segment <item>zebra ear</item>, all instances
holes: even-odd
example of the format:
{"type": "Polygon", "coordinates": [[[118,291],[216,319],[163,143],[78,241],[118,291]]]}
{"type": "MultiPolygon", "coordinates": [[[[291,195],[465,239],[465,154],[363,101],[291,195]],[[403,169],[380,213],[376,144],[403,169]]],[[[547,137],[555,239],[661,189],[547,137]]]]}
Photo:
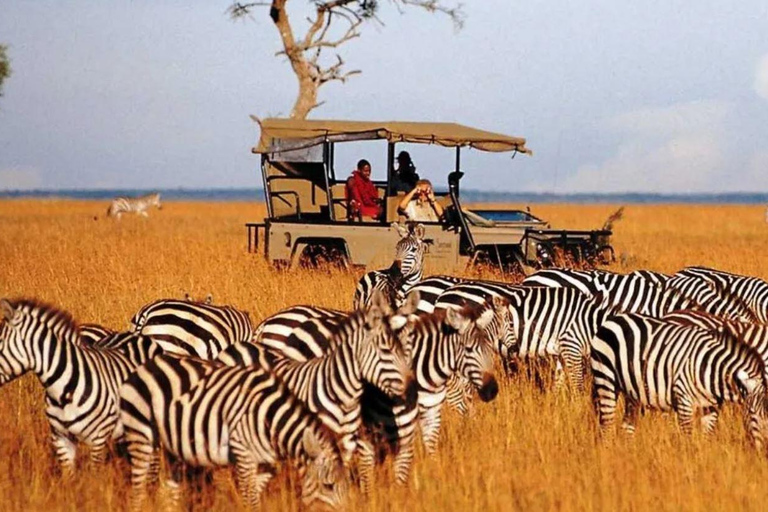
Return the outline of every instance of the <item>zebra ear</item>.
{"type": "Polygon", "coordinates": [[[15,315],[15,310],[14,308],[7,299],[0,299],[0,307],[2,310],[3,318],[9,321],[12,320],[15,315]]]}
{"type": "Polygon", "coordinates": [[[408,294],[404,303],[398,309],[397,313],[403,315],[409,315],[413,314],[417,311],[418,305],[421,299],[419,290],[414,290],[413,292],[408,294]]]}
{"type": "Polygon", "coordinates": [[[390,328],[394,331],[398,331],[404,328],[408,323],[408,317],[400,314],[397,314],[390,317],[389,322],[390,328]]]}
{"type": "Polygon", "coordinates": [[[212,294],[209,293],[206,297],[205,302],[205,304],[209,305],[213,303],[213,299],[212,294]]]}
{"type": "Polygon", "coordinates": [[[740,370],[735,373],[734,379],[736,384],[740,390],[745,396],[751,393],[757,388],[758,384],[758,378],[754,378],[750,377],[748,373],[744,370],[740,370]]]}
{"type": "Polygon", "coordinates": [[[193,300],[190,294],[189,293],[185,293],[184,296],[184,300],[188,302],[191,302],[193,300]]]}
{"type": "Polygon", "coordinates": [[[314,432],[312,428],[306,428],[303,433],[302,442],[307,455],[311,459],[315,459],[321,455],[322,451],[322,447],[317,436],[314,432]]]}
{"type": "Polygon", "coordinates": [[[494,310],[500,312],[509,307],[509,302],[506,298],[498,296],[492,296],[492,303],[494,310]]]}
{"type": "Polygon", "coordinates": [[[461,311],[449,307],[445,311],[445,315],[446,323],[461,334],[463,334],[467,330],[469,326],[471,321],[467,315],[461,311]]]}
{"type": "Polygon", "coordinates": [[[412,229],[412,233],[414,237],[420,240],[423,240],[425,236],[426,232],[425,231],[425,227],[423,224],[419,223],[419,224],[414,225],[412,229]]]}
{"type": "Polygon", "coordinates": [[[400,223],[394,222],[391,226],[396,230],[400,238],[404,238],[408,236],[409,234],[408,226],[402,225],[400,223]]]}

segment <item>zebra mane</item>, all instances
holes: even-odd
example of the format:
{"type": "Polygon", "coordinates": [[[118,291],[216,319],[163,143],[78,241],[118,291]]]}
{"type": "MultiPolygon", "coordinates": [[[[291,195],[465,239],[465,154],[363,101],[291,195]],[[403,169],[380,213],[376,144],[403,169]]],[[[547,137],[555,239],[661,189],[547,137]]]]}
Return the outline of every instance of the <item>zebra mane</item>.
{"type": "Polygon", "coordinates": [[[719,339],[729,347],[740,353],[745,353],[751,358],[757,361],[759,365],[762,369],[760,373],[765,384],[765,362],[759,351],[755,348],[743,341],[743,337],[733,329],[732,322],[726,321],[723,326],[722,330],[717,333],[719,339]]]}
{"type": "Polygon", "coordinates": [[[741,306],[745,311],[750,322],[760,322],[756,314],[745,300],[739,295],[730,290],[721,283],[716,281],[706,280],[708,286],[713,289],[718,295],[722,295],[726,300],[731,301],[741,306]]]}
{"type": "Polygon", "coordinates": [[[66,337],[78,337],[79,326],[72,314],[49,303],[33,298],[21,298],[8,301],[17,314],[19,313],[34,317],[49,326],[56,326],[60,333],[66,337]]]}

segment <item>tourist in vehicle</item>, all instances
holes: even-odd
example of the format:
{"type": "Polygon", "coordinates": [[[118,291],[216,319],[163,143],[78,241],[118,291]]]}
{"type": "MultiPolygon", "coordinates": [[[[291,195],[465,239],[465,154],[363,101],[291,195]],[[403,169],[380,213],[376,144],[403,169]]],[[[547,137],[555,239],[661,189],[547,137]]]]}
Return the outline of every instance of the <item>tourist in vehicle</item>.
{"type": "Polygon", "coordinates": [[[381,201],[378,195],[378,191],[370,178],[371,174],[371,165],[367,160],[361,159],[357,165],[357,169],[353,171],[352,175],[347,181],[347,198],[351,212],[362,217],[370,219],[377,219],[381,216],[382,210],[381,201]]]}
{"type": "Polygon", "coordinates": [[[398,212],[402,215],[406,216],[409,220],[423,222],[437,222],[442,219],[444,212],[443,207],[436,201],[432,185],[429,180],[418,180],[414,188],[404,196],[398,207],[398,212]]]}
{"type": "Polygon", "coordinates": [[[392,178],[392,190],[395,192],[408,192],[413,189],[420,178],[412,161],[410,155],[407,151],[401,151],[397,157],[398,166],[394,171],[392,178]]]}

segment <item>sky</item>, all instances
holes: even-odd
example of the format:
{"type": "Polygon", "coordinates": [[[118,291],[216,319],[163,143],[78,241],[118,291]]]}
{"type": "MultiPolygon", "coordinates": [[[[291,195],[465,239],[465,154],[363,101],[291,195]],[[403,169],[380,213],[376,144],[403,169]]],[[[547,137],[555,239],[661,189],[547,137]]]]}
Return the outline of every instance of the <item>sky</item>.
{"type": "MultiPolygon", "coordinates": [[[[447,17],[410,8],[400,12],[390,1],[381,1],[380,21],[364,25],[361,36],[338,49],[349,69],[363,70],[344,84],[334,82],[320,89],[321,106],[309,116],[318,119],[449,121],[526,138],[534,156],[463,152],[464,188],[481,190],[560,193],[601,192],[703,193],[768,191],[768,2],[754,0],[740,2],[661,0],[640,2],[540,0],[464,0],[465,26],[457,31],[447,17]]],[[[231,21],[226,12],[230,0],[102,1],[0,0],[0,44],[7,44],[13,70],[0,98],[0,190],[90,188],[223,188],[260,186],[259,159],[249,151],[258,138],[258,126],[248,117],[288,116],[296,96],[297,84],[286,59],[275,55],[282,47],[266,11],[256,11],[253,20],[231,21]]],[[[407,146],[421,175],[441,185],[455,162],[453,151],[437,147],[407,146]]],[[[360,157],[372,160],[376,179],[385,176],[385,143],[352,145],[337,149],[337,173],[346,173],[360,157]]],[[[297,33],[303,33],[309,1],[288,2],[297,33]]]]}

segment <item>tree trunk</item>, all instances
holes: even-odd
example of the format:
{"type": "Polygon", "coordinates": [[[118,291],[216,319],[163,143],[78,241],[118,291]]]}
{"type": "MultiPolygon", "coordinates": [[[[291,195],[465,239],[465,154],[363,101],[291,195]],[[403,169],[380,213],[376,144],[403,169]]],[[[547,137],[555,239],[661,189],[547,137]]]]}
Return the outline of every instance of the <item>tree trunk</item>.
{"type": "Polygon", "coordinates": [[[309,113],[317,104],[317,96],[319,84],[315,78],[313,70],[307,61],[303,51],[297,47],[285,7],[286,0],[273,0],[270,11],[270,16],[278,30],[287,56],[299,83],[299,89],[297,98],[290,115],[291,118],[300,119],[305,119],[309,113]]]}

